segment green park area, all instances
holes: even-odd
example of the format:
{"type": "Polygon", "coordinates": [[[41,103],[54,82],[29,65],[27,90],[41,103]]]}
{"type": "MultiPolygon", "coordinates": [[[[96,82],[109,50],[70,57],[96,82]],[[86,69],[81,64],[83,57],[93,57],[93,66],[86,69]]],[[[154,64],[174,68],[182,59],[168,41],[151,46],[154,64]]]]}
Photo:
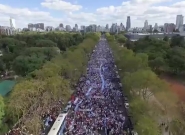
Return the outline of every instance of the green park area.
{"type": "Polygon", "coordinates": [[[106,33],[106,36],[114,54],[115,62],[119,70],[119,74],[121,79],[122,84],[124,87],[123,92],[127,94],[129,101],[130,106],[129,111],[133,121],[135,131],[140,135],[184,135],[185,131],[185,104],[183,99],[178,97],[181,94],[185,93],[185,88],[183,93],[178,93],[177,90],[171,91],[171,88],[175,86],[170,84],[165,80],[161,79],[161,75],[166,75],[185,76],[185,42],[183,37],[179,36],[175,36],[170,39],[166,37],[162,40],[151,38],[147,36],[137,41],[133,42],[126,38],[125,38],[123,34],[115,34],[106,33]]]}
{"type": "Polygon", "coordinates": [[[10,36],[0,35],[0,49],[3,55],[0,58],[0,74],[10,70],[13,74],[18,76],[16,83],[16,85],[14,81],[3,81],[0,84],[0,104],[0,135],[6,133],[17,123],[18,123],[20,127],[26,126],[28,131],[36,135],[40,134],[40,131],[43,125],[41,118],[43,112],[47,111],[47,108],[51,107],[54,101],[62,100],[64,104],[68,101],[71,95],[72,90],[81,76],[85,74],[86,68],[87,63],[90,55],[93,49],[100,37],[101,33],[88,33],[84,34],[78,33],[70,33],[50,32],[45,34],[33,33],[26,33],[10,36]],[[11,93],[6,96],[4,96],[8,93],[11,93]],[[24,123],[24,125],[20,125],[24,123]]]}
{"type": "MultiPolygon", "coordinates": [[[[50,32],[52,33],[38,34],[40,33],[26,34],[27,33],[11,36],[0,36],[0,49],[4,55],[0,59],[0,72],[13,71],[19,78],[16,83],[13,81],[7,81],[0,83],[0,113],[0,133],[5,133],[20,120],[19,127],[26,126],[28,131],[35,135],[39,134],[42,127],[42,121],[40,118],[41,114],[51,106],[54,101],[62,100],[65,104],[70,98],[71,92],[81,76],[85,74],[87,64],[91,53],[101,34],[99,33],[87,33],[83,34],[77,33],[68,33],[50,32]],[[11,93],[4,97],[3,96],[10,92],[11,93]],[[22,120],[25,125],[21,125],[22,120]]],[[[183,38],[179,36],[176,36],[171,39],[166,37],[162,40],[146,37],[135,42],[130,41],[121,34],[114,34],[106,33],[107,39],[113,51],[115,62],[119,70],[121,82],[124,87],[123,91],[128,97],[130,106],[129,111],[133,121],[134,128],[138,133],[140,135],[164,135],[164,133],[170,133],[173,135],[184,135],[185,131],[185,104],[170,90],[170,86],[164,80],[160,79],[161,74],[176,75],[176,76],[185,74],[185,43],[183,38]],[[165,123],[165,126],[161,126],[161,123],[165,123]]]]}

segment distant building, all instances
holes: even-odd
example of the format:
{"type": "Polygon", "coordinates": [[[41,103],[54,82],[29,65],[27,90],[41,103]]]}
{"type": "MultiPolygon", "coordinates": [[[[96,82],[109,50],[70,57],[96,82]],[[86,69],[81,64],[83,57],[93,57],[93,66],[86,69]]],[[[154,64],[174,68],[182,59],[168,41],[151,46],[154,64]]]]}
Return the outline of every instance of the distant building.
{"type": "Polygon", "coordinates": [[[44,30],[44,23],[39,23],[35,24],[36,29],[39,29],[44,30]]]}
{"type": "Polygon", "coordinates": [[[15,29],[7,26],[0,26],[0,35],[13,35],[15,31],[15,29]]]}
{"type": "Polygon", "coordinates": [[[68,32],[72,30],[70,25],[66,25],[66,31],[68,31],[68,32]]]}
{"type": "Polygon", "coordinates": [[[144,30],[148,30],[149,28],[148,22],[149,21],[145,20],[144,25],[144,30]]]}
{"type": "Polygon", "coordinates": [[[154,28],[154,30],[158,30],[158,25],[159,24],[155,23],[154,28]]]}
{"type": "Polygon", "coordinates": [[[119,29],[119,31],[125,31],[125,28],[123,24],[121,22],[119,29]]]}
{"type": "Polygon", "coordinates": [[[74,31],[78,31],[78,26],[79,25],[75,24],[74,31]]]}
{"type": "Polygon", "coordinates": [[[148,25],[148,31],[151,32],[152,32],[152,25],[148,25]]]}
{"type": "Polygon", "coordinates": [[[28,29],[31,30],[33,29],[34,25],[35,24],[29,23],[28,25],[28,29]]]}
{"type": "Polygon", "coordinates": [[[111,33],[116,33],[117,31],[117,23],[113,23],[110,30],[111,33]]]}
{"type": "Polygon", "coordinates": [[[109,24],[106,24],[106,29],[109,29],[109,24]]]}
{"type": "Polygon", "coordinates": [[[164,31],[165,33],[169,33],[174,32],[175,28],[175,24],[173,23],[165,23],[164,26],[164,31]]]}
{"type": "Polygon", "coordinates": [[[131,28],[131,21],[130,16],[127,16],[126,29],[127,30],[131,28]]]}
{"type": "Polygon", "coordinates": [[[62,27],[63,29],[64,26],[62,22],[61,24],[60,22],[59,27],[62,27]]]}
{"type": "Polygon", "coordinates": [[[28,25],[28,29],[31,31],[36,31],[38,30],[41,31],[39,30],[43,31],[44,29],[44,23],[38,23],[34,24],[30,23],[28,25]]]}
{"type": "Polygon", "coordinates": [[[85,26],[83,24],[81,27],[81,30],[85,30],[85,26]]]}
{"type": "Polygon", "coordinates": [[[10,27],[14,29],[16,29],[15,19],[11,18],[10,19],[10,27]]]}
{"type": "Polygon", "coordinates": [[[54,31],[55,29],[55,28],[51,26],[47,26],[45,29],[45,31],[49,31],[48,32],[50,31],[54,31]]]}
{"type": "Polygon", "coordinates": [[[176,20],[176,29],[179,30],[179,28],[183,25],[183,21],[184,17],[181,15],[177,15],[176,20]]]}

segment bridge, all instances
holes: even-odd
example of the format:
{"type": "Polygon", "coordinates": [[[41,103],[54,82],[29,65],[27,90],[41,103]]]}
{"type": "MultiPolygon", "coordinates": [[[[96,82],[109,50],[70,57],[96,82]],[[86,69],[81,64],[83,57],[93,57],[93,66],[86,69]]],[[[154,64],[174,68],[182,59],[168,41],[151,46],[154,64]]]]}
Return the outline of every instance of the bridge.
{"type": "Polygon", "coordinates": [[[171,37],[178,35],[185,37],[185,32],[179,33],[180,32],[176,32],[172,33],[126,33],[125,36],[132,41],[136,41],[147,36],[151,37],[152,38],[162,39],[166,36],[169,38],[173,38],[171,37]]]}

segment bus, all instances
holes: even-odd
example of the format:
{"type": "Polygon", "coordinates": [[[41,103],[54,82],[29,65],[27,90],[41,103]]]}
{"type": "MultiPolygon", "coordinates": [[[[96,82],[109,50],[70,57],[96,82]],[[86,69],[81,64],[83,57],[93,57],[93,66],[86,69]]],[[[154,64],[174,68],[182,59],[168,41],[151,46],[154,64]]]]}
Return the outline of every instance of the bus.
{"type": "Polygon", "coordinates": [[[65,127],[66,121],[65,121],[67,114],[68,113],[63,113],[59,114],[59,115],[55,121],[48,134],[49,135],[62,135],[63,133],[63,131],[65,127]]]}

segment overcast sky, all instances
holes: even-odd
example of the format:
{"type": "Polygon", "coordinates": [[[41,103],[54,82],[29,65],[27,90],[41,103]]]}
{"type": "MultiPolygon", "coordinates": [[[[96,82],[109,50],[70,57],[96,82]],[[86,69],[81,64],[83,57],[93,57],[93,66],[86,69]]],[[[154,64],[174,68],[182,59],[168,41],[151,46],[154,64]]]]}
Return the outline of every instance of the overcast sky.
{"type": "Polygon", "coordinates": [[[173,0],[132,0],[128,1],[118,0],[61,0],[24,0],[26,1],[20,0],[0,0],[0,25],[5,26],[10,26],[9,19],[11,17],[15,19],[16,27],[22,28],[27,26],[28,23],[36,23],[41,22],[45,23],[45,26],[50,25],[56,27],[61,23],[65,24],[63,25],[69,24],[73,26],[76,22],[79,25],[85,25],[94,24],[101,25],[105,26],[107,24],[111,25],[112,23],[116,23],[120,24],[121,22],[125,25],[127,16],[131,16],[131,27],[144,27],[144,21],[148,20],[149,24],[155,25],[153,24],[157,23],[162,26],[165,22],[170,23],[176,23],[176,14],[185,14],[185,1],[173,0]]]}

